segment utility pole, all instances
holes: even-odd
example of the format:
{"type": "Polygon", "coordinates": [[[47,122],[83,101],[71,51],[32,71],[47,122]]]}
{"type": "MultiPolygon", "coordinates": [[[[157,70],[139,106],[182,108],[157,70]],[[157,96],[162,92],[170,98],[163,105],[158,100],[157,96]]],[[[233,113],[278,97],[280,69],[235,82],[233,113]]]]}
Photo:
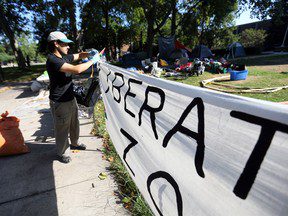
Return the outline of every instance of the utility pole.
{"type": "Polygon", "coordinates": [[[287,38],[288,27],[288,23],[286,29],[284,36],[283,41],[280,47],[284,47],[285,46],[286,36],[287,38]]]}

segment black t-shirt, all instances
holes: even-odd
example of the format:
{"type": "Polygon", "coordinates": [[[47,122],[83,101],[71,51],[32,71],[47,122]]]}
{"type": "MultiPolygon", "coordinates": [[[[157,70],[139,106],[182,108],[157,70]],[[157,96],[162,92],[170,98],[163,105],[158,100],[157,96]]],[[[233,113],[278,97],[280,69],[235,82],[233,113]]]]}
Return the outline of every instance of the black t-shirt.
{"type": "Polygon", "coordinates": [[[49,98],[53,101],[58,102],[65,102],[70,101],[74,99],[73,90],[72,75],[68,73],[61,72],[60,69],[64,63],[70,63],[72,62],[74,58],[72,54],[70,54],[66,55],[61,58],[58,57],[53,54],[49,54],[46,62],[46,66],[50,81],[50,94],[49,98]]]}

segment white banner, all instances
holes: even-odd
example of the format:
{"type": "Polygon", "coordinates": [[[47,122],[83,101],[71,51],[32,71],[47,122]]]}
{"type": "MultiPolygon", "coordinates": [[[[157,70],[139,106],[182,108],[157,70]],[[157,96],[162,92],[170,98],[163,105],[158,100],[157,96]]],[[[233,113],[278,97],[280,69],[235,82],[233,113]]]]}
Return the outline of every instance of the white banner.
{"type": "Polygon", "coordinates": [[[100,81],[102,96],[105,104],[107,129],[118,152],[136,184],[155,215],[254,215],[288,215],[288,106],[259,100],[232,95],[130,72],[124,69],[100,62],[100,81]]]}

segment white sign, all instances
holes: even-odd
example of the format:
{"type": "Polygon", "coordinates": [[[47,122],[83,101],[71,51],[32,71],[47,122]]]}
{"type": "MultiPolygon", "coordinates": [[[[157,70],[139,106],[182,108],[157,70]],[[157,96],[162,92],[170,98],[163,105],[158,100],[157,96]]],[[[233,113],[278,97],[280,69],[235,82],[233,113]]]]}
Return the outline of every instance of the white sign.
{"type": "Polygon", "coordinates": [[[227,94],[130,72],[124,69],[100,62],[100,84],[106,111],[106,124],[113,143],[136,184],[155,215],[228,215],[288,215],[288,106],[274,103],[227,94]]]}

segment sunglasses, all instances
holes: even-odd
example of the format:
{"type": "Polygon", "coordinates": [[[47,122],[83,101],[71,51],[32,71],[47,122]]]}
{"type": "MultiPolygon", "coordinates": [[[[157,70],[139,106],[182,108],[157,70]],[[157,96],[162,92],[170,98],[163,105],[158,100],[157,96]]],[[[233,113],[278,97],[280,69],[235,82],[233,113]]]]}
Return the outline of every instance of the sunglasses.
{"type": "Polygon", "coordinates": [[[57,41],[60,46],[63,47],[69,46],[69,44],[64,42],[58,41],[57,41]]]}

